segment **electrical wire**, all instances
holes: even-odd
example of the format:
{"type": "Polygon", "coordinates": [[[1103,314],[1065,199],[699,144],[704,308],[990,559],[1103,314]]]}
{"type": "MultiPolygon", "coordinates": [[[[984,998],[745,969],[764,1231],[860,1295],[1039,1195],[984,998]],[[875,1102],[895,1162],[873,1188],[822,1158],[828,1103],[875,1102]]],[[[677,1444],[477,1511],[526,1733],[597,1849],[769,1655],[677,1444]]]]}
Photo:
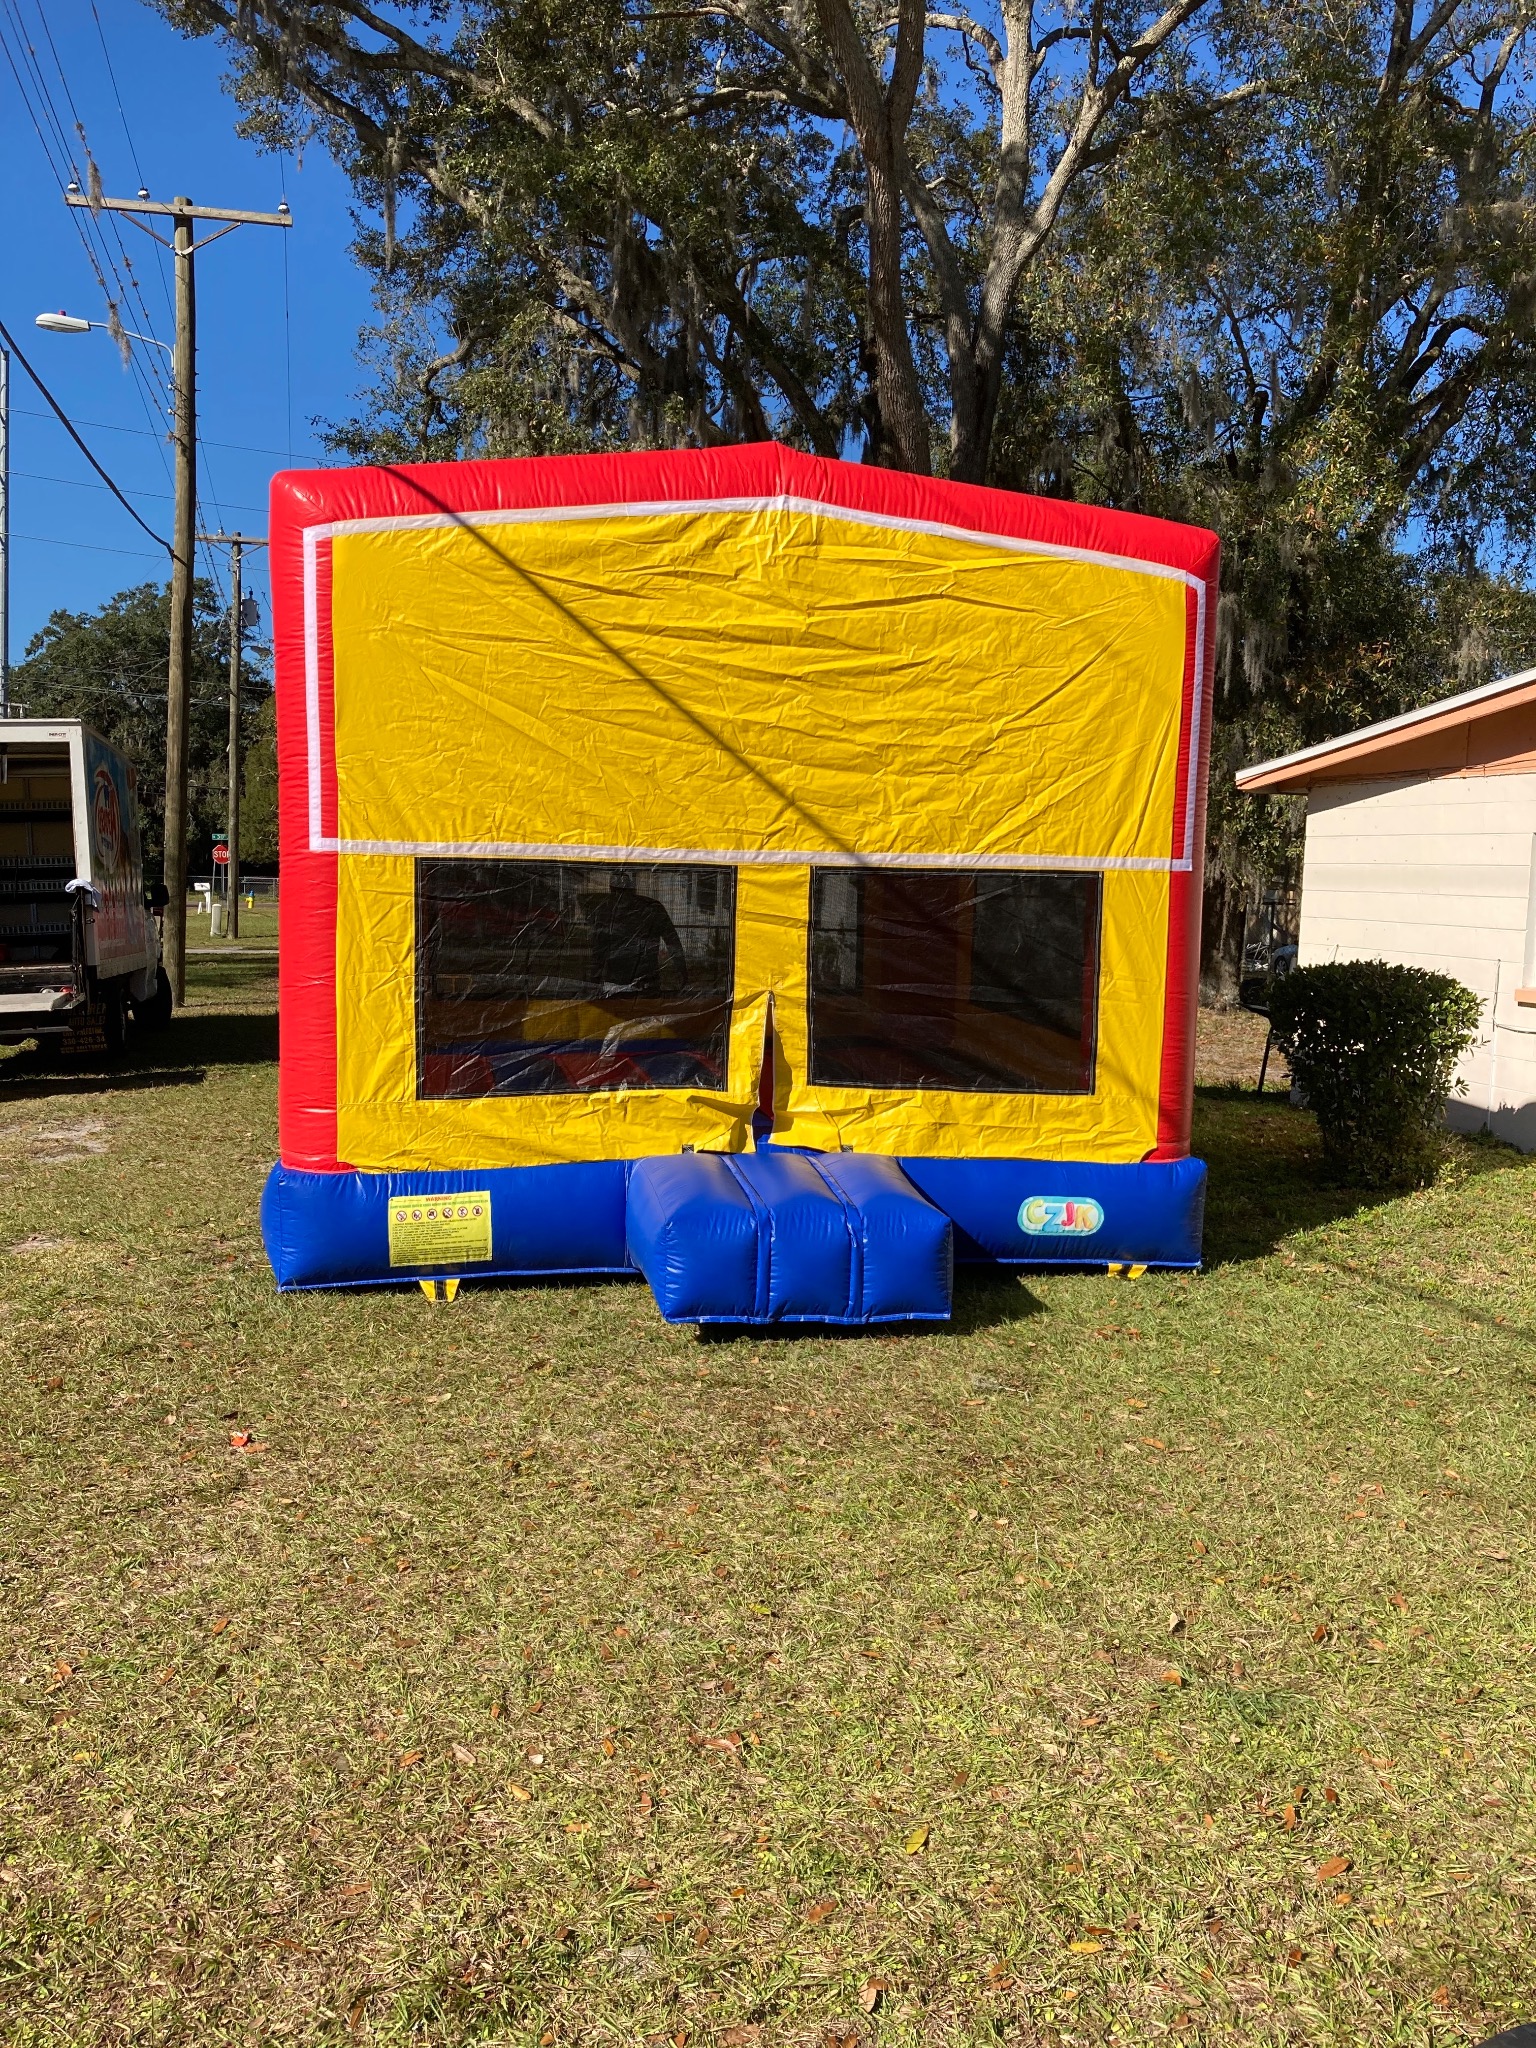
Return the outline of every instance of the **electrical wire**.
{"type": "MultiPolygon", "coordinates": [[[[143,318],[143,325],[154,334],[154,321],[139,285],[133,262],[123,238],[123,231],[115,215],[106,215],[106,227],[92,214],[98,235],[106,254],[106,260],[113,271],[113,280],[121,288],[123,276],[127,276],[127,289],[122,297],[133,297],[139,306],[137,317],[143,318]],[[123,263],[123,272],[119,272],[111,251],[106,246],[106,229],[110,229],[123,263]]],[[[53,33],[42,0],[33,0],[43,32],[63,94],[63,100],[70,111],[70,117],[88,161],[94,169],[94,159],[90,153],[90,142],[86,137],[86,123],[80,119],[80,112],[70,86],[70,77],[63,67],[63,57],[59,57],[59,45],[53,41],[53,33]]],[[[129,151],[137,167],[137,153],[133,148],[133,137],[129,136],[129,151]]],[[[113,73],[113,59],[106,57],[106,72],[113,73]]],[[[106,37],[102,37],[102,55],[106,55],[106,37]]],[[[116,106],[119,114],[123,113],[123,103],[120,99],[116,106]]],[[[100,32],[100,16],[96,16],[96,31],[100,32]]],[[[123,123],[123,133],[127,133],[127,118],[123,123]]],[[[113,90],[117,90],[117,80],[113,79],[113,90]]],[[[92,15],[96,11],[92,0],[92,15]]]]}
{"type": "Polygon", "coordinates": [[[171,544],[154,531],[131,504],[128,498],[97,459],[51,392],[25,356],[4,324],[0,321],[0,337],[99,477],[137,524],[168,554],[174,554],[171,544]]]}
{"type": "MultiPolygon", "coordinates": [[[[2,0],[23,59],[19,65],[0,26],[0,42],[50,169],[61,184],[79,179],[69,139],[20,11],[20,0],[2,0]],[[44,132],[45,124],[52,124],[53,146],[44,132]]],[[[114,324],[120,299],[129,296],[94,213],[74,207],[70,212],[83,249],[114,324]],[[116,299],[104,273],[109,269],[117,286],[116,299]]],[[[128,365],[145,418],[153,423],[159,410],[158,394],[135,350],[128,350],[128,365]]],[[[40,14],[44,35],[53,54],[64,94],[74,114],[74,103],[45,15],[40,14]]],[[[154,324],[134,278],[131,292],[142,311],[143,326],[152,332],[154,324]]],[[[155,433],[161,464],[169,481],[170,474],[163,433],[155,433]]],[[[121,249],[121,234],[114,220],[112,225],[121,249]]],[[[76,116],[76,126],[84,142],[84,129],[76,116]]],[[[123,249],[123,260],[133,278],[131,266],[123,249]]]]}
{"type": "MultiPolygon", "coordinates": [[[[135,318],[152,333],[155,325],[115,215],[100,216],[74,208],[75,222],[100,287],[114,316],[121,301],[128,298],[136,304],[135,318]],[[115,302],[102,271],[103,259],[119,295],[115,302]],[[115,258],[105,238],[109,230],[119,254],[115,258]]],[[[21,15],[22,0],[5,0],[30,63],[34,83],[59,142],[61,156],[77,184],[80,177],[72,146],[43,70],[36,46],[32,43],[21,15]]],[[[41,0],[32,0],[74,130],[95,172],[88,137],[41,0]]],[[[156,408],[156,389],[141,365],[133,362],[130,350],[130,367],[147,390],[148,411],[156,408]]],[[[170,303],[162,275],[160,279],[168,310],[170,303]]]]}
{"type": "MultiPolygon", "coordinates": [[[[49,473],[31,472],[13,468],[9,474],[31,481],[41,481],[60,486],[79,489],[101,490],[107,487],[97,482],[58,476],[49,473]]],[[[129,497],[173,503],[173,494],[130,487],[123,487],[129,497]]],[[[264,515],[268,508],[240,501],[230,501],[229,509],[264,515]]]]}
{"type": "MultiPolygon", "coordinates": [[[[89,158],[90,153],[84,125],[80,118],[65,70],[40,0],[33,0],[75,129],[89,158]]],[[[138,303],[145,327],[152,332],[153,324],[122,239],[121,229],[115,217],[109,214],[107,218],[121,255],[123,267],[138,303]]],[[[205,571],[223,603],[226,597],[220,564],[211,546],[205,542],[200,543],[205,571]]],[[[227,524],[208,465],[204,462],[203,467],[208,497],[213,504],[221,530],[227,524]]],[[[97,230],[115,282],[122,286],[122,274],[105,243],[105,236],[98,221],[97,230]]],[[[134,369],[142,384],[143,376],[130,348],[128,352],[130,368],[134,369]]],[[[146,414],[150,412],[150,406],[146,403],[146,414]]]]}
{"type": "MultiPolygon", "coordinates": [[[[285,450],[251,444],[233,444],[207,439],[199,434],[199,447],[215,447],[235,452],[247,452],[279,457],[284,456],[285,450]]],[[[81,426],[117,433],[163,440],[163,436],[150,433],[145,429],[83,419],[77,422],[81,426]]],[[[13,405],[11,409],[13,413],[39,418],[50,417],[36,409],[13,405]]]]}
{"type": "MultiPolygon", "coordinates": [[[[130,298],[136,305],[135,321],[153,336],[155,324],[123,238],[122,227],[115,215],[75,208],[74,212],[83,237],[92,233],[119,293],[119,301],[130,298]],[[109,232],[118,252],[115,258],[107,240],[109,232]]],[[[32,0],[71,121],[92,170],[91,190],[97,189],[97,175],[87,133],[42,1],[32,0]]],[[[139,389],[140,403],[149,419],[159,410],[159,388],[129,342],[124,347],[127,365],[139,389]]],[[[98,265],[98,280],[115,316],[117,311],[98,265]]],[[[52,107],[51,93],[37,65],[38,79],[52,107]]],[[[161,274],[160,280],[168,311],[171,303],[161,274]]],[[[162,447],[162,463],[169,477],[169,466],[162,447]]],[[[57,111],[53,109],[55,125],[63,127],[57,111]]],[[[79,176],[71,155],[71,169],[79,176]]],[[[18,11],[22,0],[12,0],[18,11]]],[[[130,136],[130,152],[136,156],[130,136]]],[[[109,77],[112,69],[107,55],[109,77]]]]}
{"type": "MultiPolygon", "coordinates": [[[[47,162],[62,184],[61,163],[68,167],[70,183],[80,184],[71,141],[22,13],[23,0],[0,0],[0,44],[47,162]],[[19,65],[4,34],[5,16],[23,57],[19,65]]],[[[151,335],[155,325],[116,217],[90,208],[70,208],[81,244],[107,307],[111,331],[122,329],[117,307],[126,298],[137,307],[135,318],[151,335]],[[116,257],[107,239],[108,229],[117,249],[116,257]]],[[[168,480],[171,474],[163,432],[154,429],[161,395],[130,339],[122,340],[123,352],[137,395],[168,480]]],[[[42,0],[32,0],[73,127],[91,166],[91,191],[99,190],[99,178],[85,129],[42,0]]],[[[141,188],[145,183],[96,1],[89,0],[109,83],[141,188]]],[[[283,243],[287,460],[292,459],[291,305],[287,243],[283,243]]],[[[114,495],[132,512],[126,498],[96,461],[19,350],[18,358],[114,495]]],[[[226,598],[222,566],[211,543],[200,541],[204,568],[222,604],[226,598]]],[[[221,529],[229,524],[205,454],[202,464],[207,493],[221,529]]],[[[170,306],[163,261],[155,269],[162,296],[170,306]]],[[[200,447],[241,446],[204,441],[200,447]]],[[[145,531],[165,545],[141,519],[145,531]]],[[[232,509],[256,510],[232,503],[232,509]]]]}
{"type": "Polygon", "coordinates": [[[91,13],[95,23],[106,69],[116,103],[119,117],[141,191],[148,190],[127,118],[96,0],[90,0],[91,13]]]}
{"type": "Polygon", "coordinates": [[[56,537],[35,535],[17,531],[12,534],[12,540],[23,540],[29,543],[130,557],[136,559],[153,561],[160,559],[147,551],[110,547],[105,545],[66,540],[56,537]]]}
{"type": "MultiPolygon", "coordinates": [[[[123,241],[121,228],[114,215],[106,214],[106,229],[94,209],[90,209],[90,222],[120,297],[135,299],[139,310],[137,316],[152,334],[154,324],[123,241]],[[122,267],[107,242],[108,230],[116,243],[122,267]]],[[[75,131],[91,165],[93,195],[98,186],[94,162],[75,98],[41,0],[33,0],[44,38],[75,131]]],[[[154,390],[142,365],[131,345],[124,350],[128,368],[133,376],[147,418],[154,418],[154,390]]],[[[226,598],[221,565],[209,543],[199,542],[194,546],[201,549],[204,572],[212,583],[222,605],[226,598]]],[[[62,132],[62,120],[52,101],[52,94],[33,49],[34,69],[56,128],[62,132]]],[[[221,529],[226,523],[206,461],[203,467],[208,496],[213,504],[221,529]]],[[[92,262],[116,325],[120,325],[116,306],[100,266],[92,262]]],[[[20,0],[9,0],[19,17],[20,0]]],[[[77,217],[87,210],[74,208],[77,217]]],[[[162,443],[161,460],[167,463],[162,443]]]]}

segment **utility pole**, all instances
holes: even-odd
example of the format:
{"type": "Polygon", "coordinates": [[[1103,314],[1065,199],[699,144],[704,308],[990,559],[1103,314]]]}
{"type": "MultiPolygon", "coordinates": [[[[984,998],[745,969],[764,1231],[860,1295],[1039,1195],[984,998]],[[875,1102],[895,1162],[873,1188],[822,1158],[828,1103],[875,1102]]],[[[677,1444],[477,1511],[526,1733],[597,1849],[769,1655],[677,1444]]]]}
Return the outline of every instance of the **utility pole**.
{"type": "Polygon", "coordinates": [[[241,574],[242,542],[237,536],[231,543],[231,623],[229,657],[228,798],[227,817],[226,919],[230,939],[239,938],[241,752],[240,741],[242,608],[241,574]]]}
{"type": "Polygon", "coordinates": [[[242,644],[244,622],[241,569],[243,547],[267,545],[264,537],[219,533],[198,536],[205,541],[230,546],[231,598],[229,668],[228,791],[228,863],[226,869],[227,932],[232,939],[239,937],[240,851],[240,817],[242,746],[240,729],[242,644]]]}
{"type": "Polygon", "coordinates": [[[123,214],[174,254],[176,331],[174,352],[175,492],[167,712],[164,877],[168,900],[164,915],[165,964],[177,1006],[184,1000],[186,921],[187,809],[187,745],[190,699],[194,557],[196,520],[195,405],[195,251],[243,224],[289,227],[293,224],[285,201],[273,214],[197,206],[181,195],[167,204],[144,197],[131,200],[88,196],[73,185],[64,195],[68,205],[123,214]],[[174,230],[169,244],[138,216],[168,217],[174,230]],[[200,220],[226,223],[197,243],[194,223],[200,220]]]}
{"type": "Polygon", "coordinates": [[[0,346],[0,720],[7,716],[9,704],[9,660],[10,506],[9,352],[0,346]]]}
{"type": "Polygon", "coordinates": [[[190,218],[178,214],[174,228],[175,321],[173,379],[175,472],[169,636],[163,873],[168,898],[163,926],[174,1005],[184,1002],[188,772],[187,751],[191,675],[196,479],[194,230],[190,218]]]}

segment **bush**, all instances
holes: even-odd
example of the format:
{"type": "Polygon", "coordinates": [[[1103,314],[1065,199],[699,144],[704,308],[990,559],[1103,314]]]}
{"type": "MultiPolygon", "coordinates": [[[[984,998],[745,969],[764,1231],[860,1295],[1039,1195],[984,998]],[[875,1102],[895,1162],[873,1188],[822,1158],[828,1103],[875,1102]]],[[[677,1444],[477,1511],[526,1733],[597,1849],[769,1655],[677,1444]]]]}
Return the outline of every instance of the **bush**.
{"type": "Polygon", "coordinates": [[[1475,1038],[1481,1012],[1480,999],[1450,975],[1378,961],[1354,961],[1299,967],[1272,984],[1269,997],[1271,1025],[1296,1083],[1317,1116],[1327,1168],[1340,1179],[1363,1186],[1423,1185],[1433,1178],[1442,1152],[1441,1123],[1459,1057],[1475,1038]]]}

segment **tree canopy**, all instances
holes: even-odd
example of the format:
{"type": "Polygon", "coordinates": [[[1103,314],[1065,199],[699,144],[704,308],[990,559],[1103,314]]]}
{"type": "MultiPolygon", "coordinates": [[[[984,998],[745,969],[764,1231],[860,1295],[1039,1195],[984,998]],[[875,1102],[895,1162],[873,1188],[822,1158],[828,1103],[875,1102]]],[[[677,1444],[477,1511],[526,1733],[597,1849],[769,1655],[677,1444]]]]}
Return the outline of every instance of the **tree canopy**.
{"type": "Polygon", "coordinates": [[[1536,275],[1530,6],[1514,0],[979,0],[975,7],[903,0],[336,0],[154,0],[186,32],[223,38],[249,133],[291,146],[316,136],[349,171],[361,204],[357,254],[376,279],[375,382],[360,416],[335,428],[337,449],[367,460],[715,442],[776,435],[818,452],[1203,521],[1223,536],[1213,880],[1230,893],[1285,853],[1284,805],[1230,797],[1224,772],[1235,758],[1324,736],[1536,652],[1536,618],[1519,577],[1531,537],[1536,275]]]}
{"type": "MultiPolygon", "coordinates": [[[[136,764],[144,829],[146,872],[157,870],[163,857],[165,736],[169,632],[169,586],[147,583],[121,591],[92,614],[55,610],[12,672],[13,699],[31,716],[82,718],[136,764]]],[[[212,584],[199,578],[194,586],[194,621],[189,734],[189,842],[194,863],[207,862],[213,836],[227,825],[228,617],[212,584]]],[[[262,649],[247,643],[245,676],[249,685],[244,733],[247,746],[267,735],[263,711],[270,689],[262,649]]],[[[253,860],[275,857],[252,848],[248,834],[246,846],[253,860]]]]}

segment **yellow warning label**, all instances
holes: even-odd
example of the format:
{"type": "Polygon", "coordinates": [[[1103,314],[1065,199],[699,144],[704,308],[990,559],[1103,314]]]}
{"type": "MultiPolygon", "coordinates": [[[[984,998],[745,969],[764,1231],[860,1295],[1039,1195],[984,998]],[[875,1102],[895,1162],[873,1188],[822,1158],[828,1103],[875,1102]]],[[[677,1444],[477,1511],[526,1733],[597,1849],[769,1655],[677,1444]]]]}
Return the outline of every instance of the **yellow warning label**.
{"type": "Polygon", "coordinates": [[[417,1195],[392,1198],[389,1207],[388,1237],[390,1266],[439,1266],[489,1260],[492,1252],[490,1191],[473,1191],[439,1195],[417,1195]]]}

